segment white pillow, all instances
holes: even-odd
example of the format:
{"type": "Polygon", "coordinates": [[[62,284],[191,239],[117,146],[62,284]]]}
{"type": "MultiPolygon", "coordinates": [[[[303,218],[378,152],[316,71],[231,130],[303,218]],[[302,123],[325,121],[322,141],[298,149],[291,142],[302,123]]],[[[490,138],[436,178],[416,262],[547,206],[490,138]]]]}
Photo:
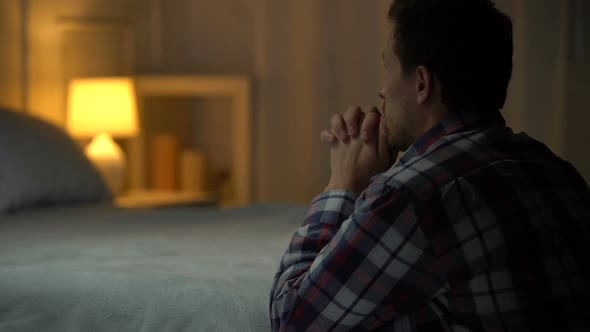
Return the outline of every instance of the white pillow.
{"type": "Polygon", "coordinates": [[[34,117],[4,109],[0,109],[0,214],[10,211],[14,211],[39,205],[60,205],[80,203],[95,203],[112,201],[112,195],[101,177],[74,141],[59,128],[34,117]]]}

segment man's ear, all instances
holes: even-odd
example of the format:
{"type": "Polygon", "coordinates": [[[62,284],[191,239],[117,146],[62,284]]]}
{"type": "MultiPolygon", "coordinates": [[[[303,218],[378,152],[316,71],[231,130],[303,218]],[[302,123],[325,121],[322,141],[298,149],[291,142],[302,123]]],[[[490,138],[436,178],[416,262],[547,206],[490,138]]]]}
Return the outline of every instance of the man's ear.
{"type": "Polygon", "coordinates": [[[424,66],[421,65],[416,68],[416,94],[417,98],[416,102],[419,104],[424,104],[428,101],[432,94],[434,90],[434,81],[432,73],[424,66]]]}

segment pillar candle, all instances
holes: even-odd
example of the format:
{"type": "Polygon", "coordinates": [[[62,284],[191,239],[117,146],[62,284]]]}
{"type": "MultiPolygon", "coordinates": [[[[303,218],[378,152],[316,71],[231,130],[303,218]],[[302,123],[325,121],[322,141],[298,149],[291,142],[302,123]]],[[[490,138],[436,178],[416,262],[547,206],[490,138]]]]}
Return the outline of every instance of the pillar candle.
{"type": "Polygon", "coordinates": [[[198,192],[208,190],[208,167],[206,158],[203,153],[197,150],[190,149],[183,151],[180,163],[180,186],[182,190],[198,192]]]}
{"type": "Polygon", "coordinates": [[[177,184],[178,162],[178,140],[175,135],[167,134],[157,134],[152,139],[151,160],[152,164],[151,181],[153,188],[159,190],[175,190],[178,188],[177,184]]]}

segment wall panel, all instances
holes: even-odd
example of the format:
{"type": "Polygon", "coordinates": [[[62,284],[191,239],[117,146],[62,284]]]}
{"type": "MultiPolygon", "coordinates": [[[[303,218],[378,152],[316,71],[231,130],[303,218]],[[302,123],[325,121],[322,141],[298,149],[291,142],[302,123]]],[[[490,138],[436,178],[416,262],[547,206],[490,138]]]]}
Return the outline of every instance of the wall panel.
{"type": "Polygon", "coordinates": [[[133,73],[139,65],[147,68],[150,61],[149,50],[151,41],[149,37],[150,7],[140,0],[29,0],[28,38],[30,51],[29,72],[30,92],[28,100],[32,113],[37,115],[58,125],[63,125],[66,117],[65,99],[67,82],[72,76],[102,76],[133,73]]]}
{"type": "Polygon", "coordinates": [[[24,95],[23,86],[23,47],[22,10],[22,0],[1,0],[0,5],[0,87],[0,106],[7,107],[14,109],[21,109],[25,106],[23,100],[24,95]]]}

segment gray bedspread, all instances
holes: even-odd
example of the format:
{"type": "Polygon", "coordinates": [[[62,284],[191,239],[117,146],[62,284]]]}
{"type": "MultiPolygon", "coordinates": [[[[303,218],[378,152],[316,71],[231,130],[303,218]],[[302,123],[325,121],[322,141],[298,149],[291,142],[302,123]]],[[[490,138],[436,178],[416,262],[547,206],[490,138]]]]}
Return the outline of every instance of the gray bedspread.
{"type": "Polygon", "coordinates": [[[268,312],[268,298],[274,272],[292,234],[301,223],[305,212],[303,207],[286,205],[258,205],[245,208],[223,210],[191,208],[152,210],[128,210],[111,207],[89,207],[44,209],[0,217],[0,331],[269,331],[268,312]]]}

